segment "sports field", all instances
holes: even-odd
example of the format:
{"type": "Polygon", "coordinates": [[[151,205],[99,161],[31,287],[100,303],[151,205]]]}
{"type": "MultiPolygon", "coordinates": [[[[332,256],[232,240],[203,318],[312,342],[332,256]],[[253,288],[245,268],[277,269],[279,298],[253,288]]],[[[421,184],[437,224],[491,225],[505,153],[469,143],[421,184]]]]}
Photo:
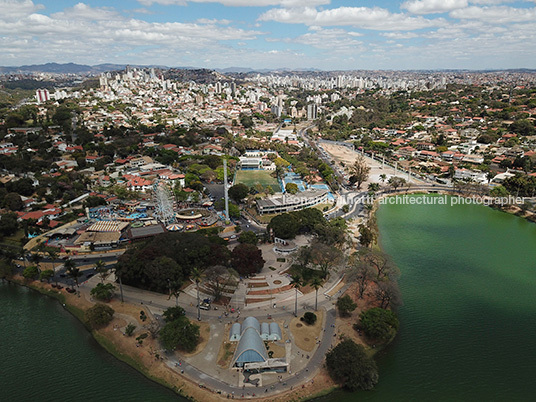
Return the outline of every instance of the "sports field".
{"type": "Polygon", "coordinates": [[[236,174],[235,184],[242,183],[249,187],[254,186],[258,183],[264,187],[271,186],[275,192],[280,192],[281,190],[280,186],[276,178],[272,177],[269,171],[259,170],[239,170],[236,174]]]}

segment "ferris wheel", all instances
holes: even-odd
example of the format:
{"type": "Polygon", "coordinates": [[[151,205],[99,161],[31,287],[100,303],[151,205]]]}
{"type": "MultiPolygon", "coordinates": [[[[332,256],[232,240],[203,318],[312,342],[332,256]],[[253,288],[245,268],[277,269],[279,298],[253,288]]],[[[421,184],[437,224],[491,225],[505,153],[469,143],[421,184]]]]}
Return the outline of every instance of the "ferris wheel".
{"type": "Polygon", "coordinates": [[[155,217],[161,221],[164,225],[168,225],[174,223],[175,219],[174,204],[174,198],[170,188],[167,184],[161,181],[156,180],[153,186],[153,199],[155,207],[155,217]]]}

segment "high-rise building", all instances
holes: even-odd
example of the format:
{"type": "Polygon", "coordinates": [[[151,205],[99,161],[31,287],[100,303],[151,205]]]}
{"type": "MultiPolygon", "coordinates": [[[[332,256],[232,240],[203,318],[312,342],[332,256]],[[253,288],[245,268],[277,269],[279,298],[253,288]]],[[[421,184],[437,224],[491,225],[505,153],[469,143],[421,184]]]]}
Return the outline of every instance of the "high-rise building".
{"type": "Polygon", "coordinates": [[[230,89],[231,87],[231,94],[233,98],[236,96],[236,84],[235,82],[231,82],[230,89]]]}
{"type": "Polygon", "coordinates": [[[101,74],[99,78],[99,82],[101,89],[106,89],[108,86],[108,78],[104,73],[102,74],[101,74]]]}
{"type": "Polygon", "coordinates": [[[308,105],[307,106],[307,119],[309,120],[313,120],[317,119],[317,116],[318,108],[316,104],[310,104],[308,105]]]}
{"type": "Polygon", "coordinates": [[[272,105],[274,106],[271,106],[271,110],[272,114],[274,114],[277,118],[281,117],[282,111],[280,107],[276,105],[272,105]]]}
{"type": "Polygon", "coordinates": [[[50,95],[48,89],[40,89],[36,90],[36,99],[38,104],[40,104],[50,100],[50,95]]]}

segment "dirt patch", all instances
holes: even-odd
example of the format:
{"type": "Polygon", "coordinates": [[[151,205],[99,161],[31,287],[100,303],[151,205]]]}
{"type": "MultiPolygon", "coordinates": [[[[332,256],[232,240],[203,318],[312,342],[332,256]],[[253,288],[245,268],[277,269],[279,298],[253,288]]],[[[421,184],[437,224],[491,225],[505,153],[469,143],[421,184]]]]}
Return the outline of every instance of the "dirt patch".
{"type": "Polygon", "coordinates": [[[314,288],[312,286],[308,285],[307,285],[299,288],[299,291],[303,294],[307,294],[314,291],[314,288]]]}
{"type": "Polygon", "coordinates": [[[249,281],[262,281],[260,280],[265,281],[266,279],[266,277],[264,276],[255,276],[257,277],[253,277],[249,278],[249,281]]]}
{"type": "Polygon", "coordinates": [[[284,393],[269,397],[254,399],[257,401],[283,402],[307,400],[314,399],[328,393],[336,387],[336,385],[331,379],[326,369],[322,368],[314,378],[306,383],[284,393]]]}
{"type": "Polygon", "coordinates": [[[209,323],[203,322],[198,322],[193,322],[194,324],[199,326],[200,338],[200,340],[194,352],[190,353],[181,352],[186,357],[190,357],[195,355],[201,352],[205,347],[209,340],[210,336],[210,327],[209,323]]]}
{"type": "Polygon", "coordinates": [[[323,327],[324,313],[321,309],[320,311],[314,313],[317,315],[317,320],[315,324],[311,326],[305,325],[300,321],[299,317],[292,319],[289,327],[294,339],[294,343],[301,349],[309,352],[313,350],[317,343],[317,342],[323,327]]]}
{"type": "Polygon", "coordinates": [[[279,345],[275,343],[269,343],[267,348],[269,356],[270,356],[270,352],[273,352],[272,357],[273,358],[285,358],[286,356],[286,351],[284,346],[279,345]]]}
{"type": "Polygon", "coordinates": [[[215,300],[212,304],[224,306],[226,306],[230,303],[231,297],[225,296],[220,296],[220,297],[216,302],[215,300]]]}
{"type": "Polygon", "coordinates": [[[285,286],[278,288],[273,289],[257,290],[248,291],[248,295],[265,295],[270,294],[281,293],[289,290],[292,289],[292,285],[285,285],[285,286]]]}
{"type": "Polygon", "coordinates": [[[377,306],[377,301],[366,292],[364,298],[360,299],[357,296],[357,284],[352,284],[345,293],[351,297],[352,299],[358,306],[349,317],[343,317],[337,316],[336,323],[335,322],[337,337],[342,336],[351,339],[358,343],[368,347],[367,339],[363,333],[363,332],[360,333],[353,328],[353,325],[359,321],[359,316],[361,312],[377,306]]]}
{"type": "Polygon", "coordinates": [[[332,296],[336,294],[336,293],[346,284],[342,281],[327,293],[327,295],[332,296]]]}
{"type": "Polygon", "coordinates": [[[270,298],[247,298],[246,300],[246,304],[250,304],[269,301],[273,300],[270,298]]]}
{"type": "Polygon", "coordinates": [[[236,350],[238,342],[234,342],[224,341],[222,344],[218,353],[217,362],[220,367],[228,369],[231,363],[232,358],[236,350]]]}
{"type": "Polygon", "coordinates": [[[256,288],[269,287],[269,284],[266,282],[251,282],[248,284],[248,288],[256,288]]]}

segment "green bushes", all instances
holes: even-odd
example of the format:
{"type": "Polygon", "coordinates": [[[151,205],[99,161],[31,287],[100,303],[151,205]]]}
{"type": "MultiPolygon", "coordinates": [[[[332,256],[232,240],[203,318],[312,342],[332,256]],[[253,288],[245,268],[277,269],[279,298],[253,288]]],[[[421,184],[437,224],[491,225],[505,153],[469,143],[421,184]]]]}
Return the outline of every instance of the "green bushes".
{"type": "Polygon", "coordinates": [[[115,311],[110,307],[104,304],[98,303],[85,311],[85,318],[87,322],[91,328],[95,329],[106,326],[113,318],[115,311]]]}
{"type": "Polygon", "coordinates": [[[317,320],[317,316],[314,313],[310,312],[306,312],[302,318],[301,316],[301,321],[305,322],[308,325],[314,325],[317,320]]]}
{"type": "Polygon", "coordinates": [[[382,342],[388,342],[395,336],[399,326],[399,322],[394,312],[380,308],[373,308],[362,312],[360,315],[361,326],[368,337],[382,342]]]}
{"type": "Polygon", "coordinates": [[[359,389],[368,390],[372,389],[379,379],[379,375],[375,361],[367,355],[364,347],[355,343],[352,340],[348,339],[343,341],[330,351],[326,356],[326,365],[329,373],[333,380],[346,389],[350,391],[355,391],[359,389]]]}

